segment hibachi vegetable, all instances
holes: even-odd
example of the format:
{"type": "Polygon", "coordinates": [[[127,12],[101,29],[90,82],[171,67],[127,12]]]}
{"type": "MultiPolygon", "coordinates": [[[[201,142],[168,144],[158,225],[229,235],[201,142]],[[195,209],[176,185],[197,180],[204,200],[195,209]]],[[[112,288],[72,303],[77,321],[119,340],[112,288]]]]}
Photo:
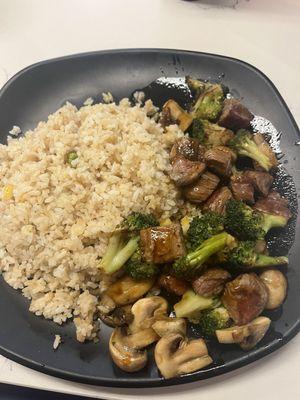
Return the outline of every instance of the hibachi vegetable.
{"type": "Polygon", "coordinates": [[[202,332],[204,336],[211,337],[215,335],[215,331],[219,329],[224,329],[229,327],[230,323],[230,317],[227,310],[222,306],[208,310],[202,311],[199,320],[199,325],[202,332]]]}
{"type": "Polygon", "coordinates": [[[212,212],[208,212],[202,215],[194,217],[190,223],[187,233],[188,244],[190,249],[194,249],[196,248],[212,236],[217,234],[223,231],[224,227],[223,223],[224,221],[223,217],[219,214],[212,212]]]}
{"type": "Polygon", "coordinates": [[[239,242],[238,246],[232,249],[229,255],[229,259],[228,260],[229,264],[235,267],[256,268],[288,264],[288,258],[283,256],[273,257],[263,254],[258,254],[255,250],[255,242],[249,241],[243,241],[239,242]]]}
{"type": "Polygon", "coordinates": [[[217,84],[211,84],[199,97],[195,104],[193,108],[193,114],[195,118],[206,119],[210,121],[215,121],[221,113],[223,105],[224,95],[223,89],[221,85],[217,84]]]}
{"type": "Polygon", "coordinates": [[[257,145],[253,139],[253,134],[246,130],[240,129],[232,140],[228,143],[230,147],[236,151],[238,155],[248,157],[257,162],[264,170],[269,171],[274,165],[273,159],[271,160],[268,154],[262,152],[257,145]]]}
{"type": "Polygon", "coordinates": [[[139,234],[139,230],[153,226],[158,225],[158,223],[155,218],[151,215],[139,213],[132,213],[123,221],[118,230],[115,231],[110,238],[107,249],[100,263],[100,267],[108,274],[112,274],[121,268],[132,255],[138,250],[140,237],[139,234]]]}
{"type": "Polygon", "coordinates": [[[182,297],[180,301],[174,305],[174,310],[177,318],[181,318],[184,317],[188,318],[192,320],[198,319],[201,311],[207,309],[214,307],[218,304],[219,300],[216,298],[210,297],[205,297],[198,295],[192,290],[188,290],[182,297]]]}
{"type": "Polygon", "coordinates": [[[159,270],[158,266],[153,263],[146,263],[146,262],[142,260],[141,253],[140,249],[138,249],[125,264],[125,269],[126,273],[132,277],[132,278],[137,280],[151,278],[156,275],[158,274],[159,270]]]}
{"type": "Polygon", "coordinates": [[[193,251],[175,261],[173,265],[173,270],[176,276],[185,278],[186,279],[190,279],[195,277],[200,274],[203,264],[214,254],[220,251],[232,242],[234,238],[226,232],[222,232],[222,233],[215,235],[210,238],[206,240],[198,247],[193,251]]]}
{"type": "Polygon", "coordinates": [[[263,238],[270,229],[277,227],[284,227],[287,223],[288,219],[282,216],[269,214],[256,211],[239,200],[229,200],[226,205],[225,228],[227,230],[241,240],[254,240],[263,238]]]}

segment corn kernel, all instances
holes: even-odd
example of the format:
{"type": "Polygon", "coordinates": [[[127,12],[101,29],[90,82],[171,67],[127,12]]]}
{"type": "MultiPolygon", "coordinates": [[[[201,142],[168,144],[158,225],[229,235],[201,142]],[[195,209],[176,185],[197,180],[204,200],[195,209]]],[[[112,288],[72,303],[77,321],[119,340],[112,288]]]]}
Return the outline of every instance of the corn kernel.
{"type": "Polygon", "coordinates": [[[13,185],[9,184],[7,185],[5,185],[3,189],[2,196],[3,200],[10,200],[12,199],[14,194],[13,193],[13,185]]]}
{"type": "Polygon", "coordinates": [[[180,222],[181,222],[182,231],[185,236],[189,228],[191,220],[191,218],[187,216],[186,216],[182,218],[180,222]]]}
{"type": "Polygon", "coordinates": [[[168,226],[172,224],[172,222],[170,218],[165,218],[167,219],[160,220],[160,226],[168,226]]]}

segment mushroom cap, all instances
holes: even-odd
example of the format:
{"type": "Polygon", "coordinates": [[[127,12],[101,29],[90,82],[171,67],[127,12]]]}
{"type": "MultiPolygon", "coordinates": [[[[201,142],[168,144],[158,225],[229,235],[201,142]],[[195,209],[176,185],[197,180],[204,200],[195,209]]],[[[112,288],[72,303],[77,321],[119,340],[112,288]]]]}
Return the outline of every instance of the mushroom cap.
{"type": "Polygon", "coordinates": [[[278,270],[271,269],[265,271],[260,275],[260,279],[264,282],[268,293],[268,298],[267,303],[265,308],[271,310],[276,308],[280,306],[283,302],[286,296],[287,290],[287,282],[286,278],[282,273],[282,272],[278,270]]]}
{"type": "Polygon", "coordinates": [[[154,283],[154,279],[150,279],[137,281],[128,276],[124,276],[111,285],[107,290],[106,293],[115,303],[117,305],[123,305],[132,304],[150,290],[154,283]]]}
{"type": "Polygon", "coordinates": [[[185,318],[168,317],[164,317],[154,322],[153,326],[152,324],[152,329],[161,337],[162,337],[171,333],[179,333],[185,336],[186,334],[187,326],[185,318]]]}
{"type": "Polygon", "coordinates": [[[240,345],[243,350],[249,350],[255,346],[264,336],[269,328],[271,321],[268,317],[258,317],[251,322],[245,325],[239,326],[234,326],[226,329],[220,330],[216,330],[216,335],[219,343],[229,344],[236,343],[240,345]]]}
{"type": "Polygon", "coordinates": [[[158,296],[153,296],[140,299],[132,306],[131,311],[133,317],[133,321],[129,328],[132,334],[139,331],[152,327],[154,322],[161,317],[166,315],[168,308],[168,304],[166,300],[162,297],[158,296]]]}
{"type": "Polygon", "coordinates": [[[157,366],[161,373],[166,378],[171,378],[180,375],[190,373],[205,367],[210,364],[212,360],[208,353],[206,345],[203,339],[196,339],[190,341],[179,333],[171,333],[161,338],[156,345],[154,354],[157,366]]]}
{"type": "Polygon", "coordinates": [[[146,350],[142,350],[129,347],[126,346],[123,341],[124,340],[124,336],[121,328],[116,328],[113,332],[110,338],[109,344],[109,348],[110,354],[114,362],[118,367],[124,371],[129,372],[133,372],[138,371],[146,365],[147,361],[147,354],[146,350]]]}

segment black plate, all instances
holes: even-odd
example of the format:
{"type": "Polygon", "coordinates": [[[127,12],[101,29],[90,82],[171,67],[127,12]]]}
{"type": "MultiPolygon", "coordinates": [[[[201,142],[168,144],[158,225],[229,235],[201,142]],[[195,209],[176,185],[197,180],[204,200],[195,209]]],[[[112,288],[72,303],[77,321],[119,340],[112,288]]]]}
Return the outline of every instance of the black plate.
{"type": "MultiPolygon", "coordinates": [[[[189,75],[216,80],[220,80],[231,88],[234,95],[243,98],[254,113],[265,117],[273,123],[282,135],[280,146],[285,155],[282,159],[289,174],[293,177],[296,187],[300,187],[299,162],[299,147],[294,145],[299,139],[299,131],[295,122],[284,101],[274,86],[266,76],[254,67],[239,60],[216,55],[184,51],[144,49],[106,51],[75,55],[47,61],[30,66],[13,77],[0,92],[0,122],[1,142],[5,143],[7,134],[13,125],[20,125],[23,131],[35,126],[37,122],[44,119],[58,108],[67,100],[79,105],[90,95],[99,101],[102,91],[110,91],[118,98],[129,96],[135,89],[144,87],[160,76],[180,76],[189,75]]],[[[133,374],[127,374],[114,367],[109,356],[107,343],[110,330],[103,327],[99,344],[86,343],[82,345],[75,341],[73,323],[60,326],[35,316],[28,311],[28,301],[18,292],[11,288],[0,279],[0,352],[5,356],[36,370],[60,377],[81,382],[111,386],[142,387],[179,384],[215,376],[240,367],[260,358],[282,346],[299,331],[300,321],[300,270],[298,266],[300,255],[300,247],[294,245],[289,254],[290,264],[287,274],[289,282],[288,297],[281,310],[273,313],[272,327],[266,336],[256,348],[246,354],[234,346],[219,346],[215,343],[209,343],[209,349],[216,362],[207,369],[182,377],[164,381],[159,375],[152,358],[144,370],[133,374]],[[55,353],[52,346],[55,332],[63,337],[64,342],[55,353]]],[[[298,207],[292,181],[282,172],[283,179],[279,180],[279,185],[282,191],[292,189],[290,193],[294,209],[298,207]]],[[[296,231],[296,243],[299,243],[300,228],[298,223],[296,231]]],[[[275,247],[285,241],[285,237],[281,236],[275,247]]]]}

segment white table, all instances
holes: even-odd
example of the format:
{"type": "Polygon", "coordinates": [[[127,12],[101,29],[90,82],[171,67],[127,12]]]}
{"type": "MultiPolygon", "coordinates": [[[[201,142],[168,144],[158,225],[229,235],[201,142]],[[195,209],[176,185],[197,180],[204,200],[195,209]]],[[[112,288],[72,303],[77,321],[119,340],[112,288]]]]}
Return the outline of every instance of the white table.
{"type": "MultiPolygon", "coordinates": [[[[138,47],[153,47],[187,49],[222,54],[242,59],[255,65],[269,76],[284,97],[296,120],[300,125],[299,78],[300,52],[300,0],[205,0],[194,2],[176,0],[0,0],[0,86],[19,70],[35,62],[45,59],[80,52],[104,49],[138,47]]],[[[229,374],[203,382],[168,388],[134,389],[112,389],[72,383],[36,372],[12,362],[0,356],[0,382],[109,399],[129,399],[159,395],[163,398],[181,398],[213,400],[234,399],[295,400],[300,398],[299,372],[300,366],[300,334],[288,345],[262,360],[229,374]]]]}

